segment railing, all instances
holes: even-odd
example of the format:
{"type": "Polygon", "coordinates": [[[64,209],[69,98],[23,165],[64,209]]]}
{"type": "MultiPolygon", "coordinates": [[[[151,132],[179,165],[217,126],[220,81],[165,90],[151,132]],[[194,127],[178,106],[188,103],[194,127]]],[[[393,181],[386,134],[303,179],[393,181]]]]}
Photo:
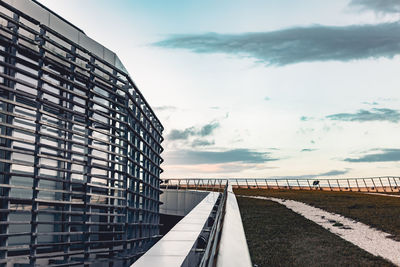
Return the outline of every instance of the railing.
{"type": "Polygon", "coordinates": [[[392,177],[386,176],[384,177],[354,178],[326,179],[328,178],[321,179],[317,178],[311,179],[273,179],[269,178],[263,179],[257,178],[255,179],[241,178],[229,179],[234,188],[246,188],[269,189],[317,190],[334,191],[348,191],[371,192],[400,192],[400,177],[392,177]]]}
{"type": "Polygon", "coordinates": [[[375,192],[400,192],[400,177],[394,176],[383,176],[381,177],[355,178],[339,178],[335,179],[321,178],[304,179],[282,178],[229,178],[223,179],[219,178],[211,179],[192,178],[182,179],[164,179],[161,188],[174,189],[172,188],[218,191],[222,191],[227,180],[234,188],[279,189],[308,190],[341,191],[375,192]]]}
{"type": "Polygon", "coordinates": [[[200,261],[198,266],[203,267],[211,267],[216,266],[216,258],[218,253],[219,243],[221,236],[224,221],[224,217],[226,208],[228,181],[228,179],[166,179],[162,181],[160,187],[163,189],[192,190],[199,190],[214,191],[221,192],[221,194],[219,202],[218,207],[215,213],[214,221],[210,230],[210,234],[208,235],[207,244],[204,250],[200,261]]]}
{"type": "Polygon", "coordinates": [[[205,252],[199,266],[202,267],[211,267],[215,266],[217,253],[218,252],[219,242],[220,241],[223,224],[226,207],[228,181],[226,181],[224,191],[221,198],[216,215],[215,221],[211,230],[211,231],[205,252]]]}
{"type": "Polygon", "coordinates": [[[170,179],[163,179],[160,188],[165,189],[192,189],[196,190],[217,191],[221,191],[225,190],[227,185],[228,179],[218,179],[220,178],[210,179],[193,178],[181,179],[172,178],[170,179]]]}

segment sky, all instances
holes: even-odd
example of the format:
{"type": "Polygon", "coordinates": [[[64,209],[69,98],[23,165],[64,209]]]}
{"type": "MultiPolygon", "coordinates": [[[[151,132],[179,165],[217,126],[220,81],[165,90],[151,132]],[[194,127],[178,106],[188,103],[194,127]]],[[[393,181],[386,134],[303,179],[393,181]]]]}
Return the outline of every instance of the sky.
{"type": "Polygon", "coordinates": [[[260,0],[205,0],[201,1],[123,0],[39,0],[45,5],[80,28],[89,36],[116,53],[164,126],[163,178],[211,177],[257,177],[324,178],[390,176],[398,176],[400,168],[400,0],[343,0],[331,1],[309,0],[300,1],[290,0],[270,1],[260,0]]]}

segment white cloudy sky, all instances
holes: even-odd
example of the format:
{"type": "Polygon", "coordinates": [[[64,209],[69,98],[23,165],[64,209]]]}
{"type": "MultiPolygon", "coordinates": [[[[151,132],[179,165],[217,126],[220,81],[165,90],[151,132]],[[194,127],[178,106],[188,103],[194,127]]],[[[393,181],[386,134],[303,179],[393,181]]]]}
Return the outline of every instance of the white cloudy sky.
{"type": "Polygon", "coordinates": [[[253,0],[155,1],[93,0],[41,0],[41,2],[82,29],[91,37],[117,53],[132,77],[165,126],[163,177],[266,177],[289,176],[357,177],[366,176],[399,175],[400,165],[400,25],[400,0],[347,0],[327,1],[313,0],[301,1],[289,0],[273,1],[253,0]]]}

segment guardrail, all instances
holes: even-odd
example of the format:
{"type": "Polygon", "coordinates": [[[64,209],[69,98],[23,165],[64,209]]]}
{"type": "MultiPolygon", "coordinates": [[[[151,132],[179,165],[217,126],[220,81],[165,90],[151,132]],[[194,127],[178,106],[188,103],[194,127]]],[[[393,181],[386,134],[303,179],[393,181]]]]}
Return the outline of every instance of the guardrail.
{"type": "Polygon", "coordinates": [[[224,267],[233,266],[225,259],[238,256],[242,259],[236,260],[234,265],[244,267],[252,267],[240,215],[234,195],[228,179],[204,179],[190,178],[188,179],[165,179],[160,186],[162,189],[191,190],[199,190],[216,191],[221,193],[218,206],[213,217],[213,223],[208,236],[206,245],[201,258],[198,264],[194,264],[192,259],[188,266],[211,267],[224,267]],[[227,241],[227,236],[231,237],[235,236],[236,247],[240,248],[239,252],[231,248],[231,244],[232,240],[227,241]],[[221,242],[228,243],[224,246],[221,246],[221,242]],[[228,221],[225,221],[226,214],[227,216],[228,221]]]}
{"type": "Polygon", "coordinates": [[[354,178],[326,179],[328,178],[320,179],[321,178],[308,179],[269,179],[271,178],[262,179],[258,178],[254,179],[241,178],[229,179],[234,188],[246,188],[269,189],[317,190],[334,191],[348,191],[371,192],[400,192],[400,177],[392,177],[386,176],[384,177],[354,178]]]}
{"type": "Polygon", "coordinates": [[[165,189],[192,189],[196,190],[217,191],[221,191],[226,189],[227,183],[230,179],[222,179],[218,178],[212,179],[206,178],[208,179],[194,178],[185,178],[181,179],[177,178],[170,178],[166,179],[162,179],[162,184],[161,182],[160,188],[165,189]]]}
{"type": "Polygon", "coordinates": [[[199,266],[202,267],[211,267],[215,266],[217,253],[218,253],[219,243],[223,226],[223,223],[225,215],[227,196],[228,181],[226,181],[225,186],[216,214],[215,220],[212,228],[210,234],[208,242],[202,259],[199,266]]]}
{"type": "Polygon", "coordinates": [[[322,178],[303,179],[283,178],[220,178],[212,179],[208,178],[204,179],[198,178],[174,179],[164,179],[161,188],[182,188],[198,190],[222,190],[227,180],[234,188],[279,189],[308,190],[341,191],[375,192],[400,192],[400,177],[394,176],[383,176],[381,177],[355,178],[338,178],[334,179],[322,178]]]}

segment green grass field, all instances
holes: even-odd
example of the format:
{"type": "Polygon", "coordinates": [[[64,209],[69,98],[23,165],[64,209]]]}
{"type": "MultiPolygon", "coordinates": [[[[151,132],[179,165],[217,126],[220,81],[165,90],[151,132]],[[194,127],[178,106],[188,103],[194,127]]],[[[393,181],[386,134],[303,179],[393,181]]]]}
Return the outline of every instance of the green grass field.
{"type": "Polygon", "coordinates": [[[241,195],[254,195],[296,200],[327,211],[337,213],[349,218],[356,220],[375,228],[386,232],[392,234],[394,239],[400,240],[400,198],[367,194],[355,192],[341,192],[319,191],[282,190],[243,189],[236,189],[234,194],[241,195]]]}
{"type": "MultiPolygon", "coordinates": [[[[313,222],[308,220],[280,204],[271,201],[237,197],[240,209],[247,240],[253,264],[259,267],[264,266],[305,266],[309,267],[320,266],[395,266],[381,258],[372,255],[352,244],[331,233],[313,222]]],[[[247,193],[242,190],[235,192],[242,194],[247,193]]],[[[248,194],[256,192],[250,189],[248,194]]]]}

